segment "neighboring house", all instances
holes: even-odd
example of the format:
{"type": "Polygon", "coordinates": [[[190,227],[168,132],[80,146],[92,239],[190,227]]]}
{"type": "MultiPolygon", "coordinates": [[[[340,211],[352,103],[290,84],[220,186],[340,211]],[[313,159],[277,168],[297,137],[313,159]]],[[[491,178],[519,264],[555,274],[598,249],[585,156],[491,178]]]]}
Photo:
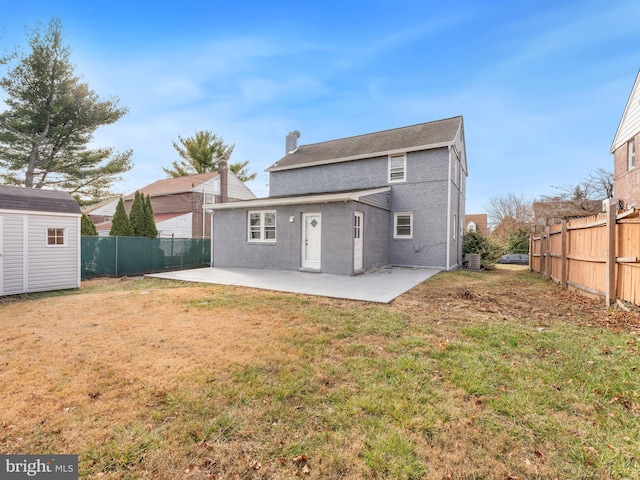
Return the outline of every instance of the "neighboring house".
{"type": "Polygon", "coordinates": [[[614,156],[614,187],[615,197],[620,201],[622,208],[628,209],[632,206],[640,207],[640,165],[638,165],[638,151],[640,135],[640,72],[638,72],[611,147],[611,152],[614,156]]]}
{"type": "Polygon", "coordinates": [[[61,289],[78,288],[80,284],[80,226],[81,212],[78,203],[72,196],[65,192],[0,185],[0,295],[8,295],[61,289]]]}
{"type": "Polygon", "coordinates": [[[487,214],[466,214],[465,217],[465,232],[476,232],[485,237],[489,236],[488,235],[488,223],[487,214]]]}
{"type": "Polygon", "coordinates": [[[262,199],[206,206],[213,216],[212,266],[313,271],[333,274],[352,275],[388,265],[422,267],[450,270],[461,266],[465,210],[465,189],[467,168],[463,121],[462,116],[315,144],[298,146],[299,131],[291,132],[286,139],[286,155],[267,169],[270,175],[270,196],[262,199]]]}
{"type": "Polygon", "coordinates": [[[567,219],[578,217],[583,217],[597,214],[602,211],[602,200],[581,200],[576,202],[555,200],[543,201],[533,202],[533,208],[534,218],[532,223],[536,225],[551,226],[567,219]]]}
{"type": "MultiPolygon", "coordinates": [[[[139,189],[142,194],[150,196],[156,224],[160,237],[187,238],[209,238],[211,230],[209,215],[205,215],[203,206],[220,202],[222,193],[221,188],[221,175],[215,172],[180,177],[159,180],[139,189]]],[[[86,213],[95,221],[99,235],[108,235],[111,227],[111,221],[118,199],[117,199],[86,213]],[[94,219],[102,220],[101,224],[94,219]]],[[[255,196],[236,175],[228,170],[227,181],[227,201],[255,199],[255,196]]],[[[135,196],[135,192],[123,198],[126,210],[129,212],[135,196]]]]}

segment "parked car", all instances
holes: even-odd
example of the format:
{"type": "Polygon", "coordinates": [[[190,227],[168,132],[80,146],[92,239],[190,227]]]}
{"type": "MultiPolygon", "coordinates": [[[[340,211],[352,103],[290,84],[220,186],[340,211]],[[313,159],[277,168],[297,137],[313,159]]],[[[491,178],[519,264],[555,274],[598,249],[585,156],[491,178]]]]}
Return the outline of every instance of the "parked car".
{"type": "Polygon", "coordinates": [[[528,254],[505,254],[498,260],[497,264],[507,264],[528,265],[529,263],[529,258],[528,254]]]}

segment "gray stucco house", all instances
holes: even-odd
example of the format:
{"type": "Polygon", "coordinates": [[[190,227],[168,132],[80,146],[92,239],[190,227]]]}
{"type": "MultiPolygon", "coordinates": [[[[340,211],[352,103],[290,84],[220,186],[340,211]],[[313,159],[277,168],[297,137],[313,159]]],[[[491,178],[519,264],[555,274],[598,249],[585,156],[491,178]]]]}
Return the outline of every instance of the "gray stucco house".
{"type": "Polygon", "coordinates": [[[76,288],[80,287],[80,228],[81,212],[78,203],[72,196],[65,192],[0,185],[0,295],[7,295],[52,290],[76,288]]]}
{"type": "Polygon", "coordinates": [[[286,139],[286,155],[268,168],[270,190],[267,198],[210,205],[208,209],[212,215],[212,266],[217,267],[299,270],[345,275],[352,275],[389,265],[433,268],[447,270],[458,268],[462,261],[462,238],[465,214],[465,188],[467,169],[463,117],[451,118],[326,142],[298,146],[299,131],[291,132],[286,139]]]}

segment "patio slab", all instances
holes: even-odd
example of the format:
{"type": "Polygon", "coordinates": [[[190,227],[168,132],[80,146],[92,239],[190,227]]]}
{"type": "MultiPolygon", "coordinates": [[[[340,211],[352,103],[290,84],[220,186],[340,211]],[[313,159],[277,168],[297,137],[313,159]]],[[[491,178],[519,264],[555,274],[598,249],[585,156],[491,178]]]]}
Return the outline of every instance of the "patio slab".
{"type": "Polygon", "coordinates": [[[149,277],[179,280],[193,282],[229,285],[337,298],[382,303],[387,303],[440,271],[435,269],[390,267],[355,276],[345,276],[293,271],[228,268],[203,268],[145,275],[149,277]]]}

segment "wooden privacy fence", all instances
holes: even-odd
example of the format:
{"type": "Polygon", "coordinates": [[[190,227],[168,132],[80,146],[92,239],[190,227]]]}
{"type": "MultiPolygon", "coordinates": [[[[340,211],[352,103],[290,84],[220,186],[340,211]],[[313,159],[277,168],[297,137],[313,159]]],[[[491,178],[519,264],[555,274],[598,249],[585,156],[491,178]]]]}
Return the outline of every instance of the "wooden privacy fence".
{"type": "Polygon", "coordinates": [[[616,210],[617,202],[610,198],[605,213],[595,216],[565,220],[559,225],[534,230],[530,238],[530,269],[544,275],[560,284],[563,289],[573,289],[586,294],[602,297],[609,306],[618,299],[640,305],[640,219],[637,211],[631,210],[617,214],[616,210]]]}

